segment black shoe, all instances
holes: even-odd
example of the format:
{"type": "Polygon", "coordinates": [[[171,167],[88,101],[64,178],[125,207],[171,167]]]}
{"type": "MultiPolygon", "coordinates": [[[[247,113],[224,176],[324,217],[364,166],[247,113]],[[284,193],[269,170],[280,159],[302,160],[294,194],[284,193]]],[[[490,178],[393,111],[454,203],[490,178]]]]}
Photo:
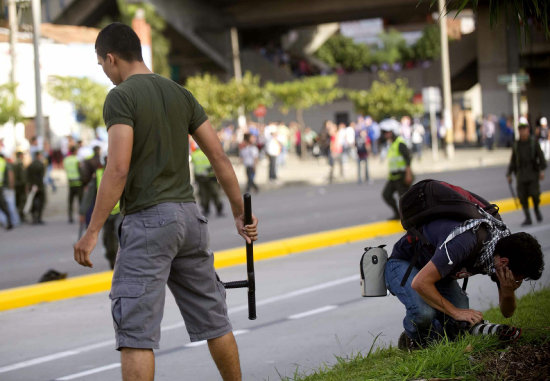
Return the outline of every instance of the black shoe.
{"type": "Polygon", "coordinates": [[[6,230],[10,230],[13,229],[14,225],[13,227],[13,224],[9,223],[6,227],[6,230]]]}
{"type": "Polygon", "coordinates": [[[410,338],[406,333],[407,332],[402,332],[398,340],[398,347],[400,350],[407,351],[411,351],[415,350],[422,349],[422,346],[418,343],[410,338]]]}
{"type": "Polygon", "coordinates": [[[528,226],[532,225],[532,221],[531,219],[527,219],[525,220],[521,223],[521,225],[522,227],[527,226],[528,226]]]}
{"type": "Polygon", "coordinates": [[[535,209],[535,213],[537,221],[537,222],[541,222],[543,221],[543,217],[539,209],[535,209]]]}

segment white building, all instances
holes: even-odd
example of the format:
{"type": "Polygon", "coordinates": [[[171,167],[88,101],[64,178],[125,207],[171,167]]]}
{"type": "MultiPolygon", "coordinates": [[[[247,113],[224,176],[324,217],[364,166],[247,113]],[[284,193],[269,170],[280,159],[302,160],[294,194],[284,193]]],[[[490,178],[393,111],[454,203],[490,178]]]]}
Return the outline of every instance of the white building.
{"type": "MultiPolygon", "coordinates": [[[[97,82],[111,87],[112,83],[105,75],[98,64],[94,46],[99,29],[76,26],[48,24],[41,25],[40,56],[40,69],[42,89],[42,104],[44,119],[44,125],[49,127],[52,146],[56,147],[61,137],[71,134],[86,139],[93,138],[89,129],[80,125],[76,119],[76,111],[70,102],[57,101],[48,94],[47,88],[48,78],[53,75],[83,77],[87,77],[97,82]]],[[[34,54],[32,40],[32,33],[19,32],[15,49],[16,61],[15,67],[17,87],[17,97],[24,103],[21,110],[24,117],[29,118],[34,118],[36,113],[34,65],[34,54]]],[[[26,126],[21,124],[14,128],[10,123],[0,127],[0,138],[4,139],[5,153],[11,155],[16,147],[25,149],[28,144],[25,139],[34,135],[34,125],[26,126]]],[[[10,79],[11,63],[9,40],[9,30],[5,28],[0,28],[0,84],[8,83],[10,79]]],[[[149,46],[144,46],[144,56],[146,63],[150,66],[150,50],[149,46]]]]}

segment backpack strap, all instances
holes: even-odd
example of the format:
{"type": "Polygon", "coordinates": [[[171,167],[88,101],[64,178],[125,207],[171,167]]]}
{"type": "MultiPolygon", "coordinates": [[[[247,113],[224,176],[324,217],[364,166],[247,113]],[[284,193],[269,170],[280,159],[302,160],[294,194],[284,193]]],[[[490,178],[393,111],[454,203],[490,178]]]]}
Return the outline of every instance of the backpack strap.
{"type": "MultiPolygon", "coordinates": [[[[420,251],[417,245],[415,245],[414,253],[410,263],[402,279],[401,283],[401,287],[404,287],[408,279],[413,268],[418,260],[419,254],[420,256],[420,251]]],[[[433,246],[420,231],[413,227],[412,227],[407,230],[412,236],[417,238],[425,245],[429,246],[433,246]]]]}
{"type": "MultiPolygon", "coordinates": [[[[482,223],[476,233],[476,237],[477,241],[473,251],[473,254],[468,262],[468,265],[473,265],[476,261],[478,257],[489,234],[485,226],[484,227],[482,223]]],[[[467,277],[463,279],[462,289],[465,293],[469,278],[467,277]]]]}

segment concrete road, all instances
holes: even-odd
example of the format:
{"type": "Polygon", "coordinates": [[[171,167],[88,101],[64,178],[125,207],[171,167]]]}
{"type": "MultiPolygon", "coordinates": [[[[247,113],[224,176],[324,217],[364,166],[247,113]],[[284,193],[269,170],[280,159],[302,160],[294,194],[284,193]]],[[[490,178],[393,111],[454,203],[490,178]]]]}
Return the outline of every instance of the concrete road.
{"type": "MultiPolygon", "coordinates": [[[[240,351],[244,380],[276,380],[299,373],[307,373],[336,362],[336,356],[347,357],[360,352],[366,354],[378,335],[375,345],[395,344],[400,333],[404,310],[395,297],[361,298],[359,286],[359,260],[365,246],[385,243],[391,246],[399,236],[388,236],[364,242],[342,245],[263,261],[256,263],[258,319],[252,322],[247,319],[246,294],[244,290],[228,290],[228,304],[240,351]]],[[[0,313],[0,323],[3,343],[0,347],[0,379],[5,381],[60,380],[120,380],[119,355],[114,349],[113,331],[107,292],[75,299],[34,306],[0,313]]],[[[161,348],[157,353],[156,380],[220,380],[204,342],[191,345],[173,298],[169,296],[166,305],[161,348]]],[[[487,276],[472,277],[468,287],[472,308],[484,309],[498,303],[496,288],[487,276]]],[[[541,240],[547,264],[550,258],[550,220],[526,229],[541,240]]],[[[519,290],[520,295],[550,284],[550,273],[547,268],[540,281],[523,284],[519,290]]],[[[224,281],[242,279],[245,273],[244,265],[220,270],[220,276],[224,281]]],[[[518,230],[523,217],[519,211],[503,215],[513,232],[518,230]]],[[[542,209],[546,216],[550,216],[550,205],[542,209]]],[[[364,207],[367,212],[372,207],[368,204],[364,207]]]]}
{"type": "MultiPolygon", "coordinates": [[[[380,197],[385,182],[377,179],[372,185],[359,185],[352,183],[323,186],[306,185],[289,187],[263,192],[253,196],[253,211],[260,220],[260,242],[265,242],[310,233],[384,220],[392,214],[380,197]]],[[[0,289],[32,284],[36,282],[44,272],[51,268],[73,276],[108,270],[108,264],[103,255],[101,241],[91,257],[95,267],[91,270],[78,265],[73,261],[72,246],[77,239],[78,226],[67,224],[65,214],[59,213],[49,217],[47,226],[26,225],[8,232],[0,231],[0,289]]],[[[436,178],[460,185],[491,200],[510,197],[510,193],[504,177],[505,167],[496,166],[417,176],[417,180],[425,178],[436,178]]],[[[231,216],[221,218],[211,217],[209,223],[211,238],[211,246],[214,251],[242,246],[244,242],[236,233],[231,216]]],[[[550,190],[550,180],[549,176],[540,186],[543,191],[550,190]]]]}

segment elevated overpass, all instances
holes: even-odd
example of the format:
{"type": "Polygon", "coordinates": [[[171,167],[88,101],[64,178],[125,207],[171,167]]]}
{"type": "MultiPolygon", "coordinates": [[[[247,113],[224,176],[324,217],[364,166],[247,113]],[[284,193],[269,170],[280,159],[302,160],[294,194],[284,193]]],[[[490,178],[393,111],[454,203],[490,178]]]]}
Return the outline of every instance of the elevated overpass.
{"type": "MultiPolygon", "coordinates": [[[[172,42],[171,63],[179,66],[181,79],[206,70],[228,77],[232,74],[231,48],[229,34],[230,27],[238,27],[243,53],[243,68],[270,75],[275,79],[281,80],[290,79],[288,73],[262,59],[253,49],[246,49],[261,42],[277,38],[294,28],[312,26],[324,23],[373,18],[383,18],[386,25],[416,24],[428,21],[437,7],[430,7],[431,0],[299,0],[149,0],[168,24],[166,34],[172,42]]],[[[480,83],[482,90],[483,113],[512,114],[512,101],[505,87],[497,82],[497,76],[525,69],[531,76],[531,83],[526,87],[531,115],[537,116],[550,108],[550,42],[536,37],[521,49],[516,26],[507,24],[502,16],[495,28],[489,28],[489,11],[487,3],[480,2],[477,14],[477,31],[474,37],[469,37],[457,44],[451,44],[451,64],[453,88],[462,90],[476,83],[480,83]]],[[[115,0],[42,0],[43,15],[47,20],[62,24],[96,26],[105,15],[116,16],[118,12],[115,0]]],[[[410,82],[422,85],[440,85],[439,66],[435,63],[427,72],[404,72],[398,73],[410,78],[410,82]]],[[[359,82],[342,79],[350,83],[359,82]]]]}

